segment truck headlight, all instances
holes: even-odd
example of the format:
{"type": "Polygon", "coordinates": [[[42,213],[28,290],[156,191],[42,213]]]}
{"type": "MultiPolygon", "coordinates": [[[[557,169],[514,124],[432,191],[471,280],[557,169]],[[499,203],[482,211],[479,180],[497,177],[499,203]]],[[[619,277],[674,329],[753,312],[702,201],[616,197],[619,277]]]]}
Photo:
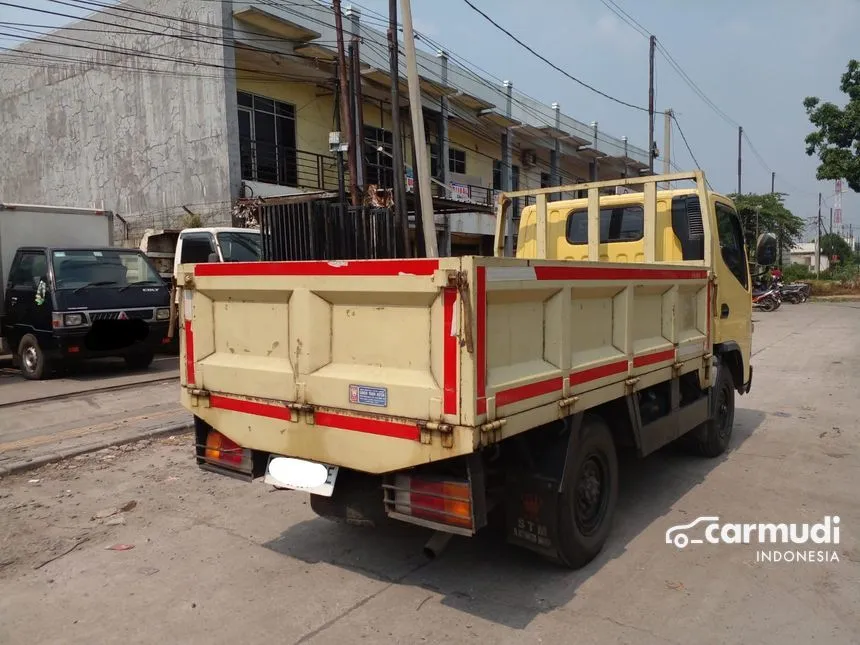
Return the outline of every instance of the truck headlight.
{"type": "Polygon", "coordinates": [[[72,327],[79,326],[85,324],[85,319],[83,314],[77,313],[72,313],[70,314],[65,314],[63,320],[63,325],[67,327],[72,327]]]}
{"type": "Polygon", "coordinates": [[[158,308],[156,311],[156,320],[162,321],[170,319],[170,308],[158,308]]]}

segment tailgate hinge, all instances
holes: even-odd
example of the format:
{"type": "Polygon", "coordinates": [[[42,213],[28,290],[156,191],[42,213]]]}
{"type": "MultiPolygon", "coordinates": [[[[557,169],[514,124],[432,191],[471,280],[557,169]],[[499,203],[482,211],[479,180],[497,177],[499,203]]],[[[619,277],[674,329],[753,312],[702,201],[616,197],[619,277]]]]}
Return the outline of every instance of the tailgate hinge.
{"type": "Polygon", "coordinates": [[[453,426],[449,424],[440,423],[429,421],[419,421],[417,424],[420,430],[420,439],[422,444],[430,445],[432,442],[432,432],[436,431],[440,433],[442,447],[447,448],[453,448],[454,443],[453,426]]]}
{"type": "Polygon", "coordinates": [[[190,396],[190,402],[192,407],[209,407],[210,392],[208,390],[196,388],[188,388],[188,392],[190,396]]]}

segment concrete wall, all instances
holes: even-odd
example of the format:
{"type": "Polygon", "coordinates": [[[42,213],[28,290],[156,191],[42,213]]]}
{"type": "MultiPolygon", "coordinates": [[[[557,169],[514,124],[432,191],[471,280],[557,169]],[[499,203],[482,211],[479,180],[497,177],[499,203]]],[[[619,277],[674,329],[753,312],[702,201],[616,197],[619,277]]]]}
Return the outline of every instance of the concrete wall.
{"type": "Polygon", "coordinates": [[[239,193],[238,159],[230,160],[227,137],[235,136],[236,113],[235,83],[223,67],[233,68],[233,50],[222,43],[224,16],[229,16],[229,4],[196,0],[135,0],[109,12],[90,16],[109,25],[82,21],[20,48],[21,65],[0,65],[0,200],[112,209],[131,223],[130,238],[135,238],[147,226],[175,225],[183,216],[182,204],[203,215],[206,222],[229,224],[231,198],[239,193]],[[166,28],[166,21],[151,15],[160,13],[187,21],[166,28]],[[121,11],[121,7],[145,9],[147,16],[121,11]],[[199,61],[206,65],[188,65],[177,61],[199,61]]]}

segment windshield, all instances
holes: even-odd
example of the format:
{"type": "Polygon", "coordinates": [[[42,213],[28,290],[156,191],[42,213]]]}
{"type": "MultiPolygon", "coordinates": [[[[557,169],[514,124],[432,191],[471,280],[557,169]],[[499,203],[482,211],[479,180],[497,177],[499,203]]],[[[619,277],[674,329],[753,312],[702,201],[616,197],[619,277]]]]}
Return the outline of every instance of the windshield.
{"type": "Polygon", "coordinates": [[[221,248],[224,262],[246,262],[259,261],[261,256],[261,236],[258,232],[222,232],[217,234],[218,241],[221,248]]]}
{"type": "Polygon", "coordinates": [[[138,283],[162,283],[161,279],[146,257],[140,251],[117,249],[96,250],[84,249],[53,251],[54,277],[57,289],[73,289],[88,285],[97,286],[125,286],[138,283]]]}

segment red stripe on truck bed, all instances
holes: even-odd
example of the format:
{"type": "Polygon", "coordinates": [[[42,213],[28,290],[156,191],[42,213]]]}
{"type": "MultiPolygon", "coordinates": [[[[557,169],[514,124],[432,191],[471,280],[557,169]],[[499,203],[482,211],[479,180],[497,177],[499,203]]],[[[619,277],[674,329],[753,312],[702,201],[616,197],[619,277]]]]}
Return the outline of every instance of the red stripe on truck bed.
{"type": "Polygon", "coordinates": [[[653,353],[633,357],[633,364],[634,368],[642,367],[654,364],[675,359],[675,348],[653,353]]]}
{"type": "Polygon", "coordinates": [[[538,382],[516,387],[501,391],[496,394],[496,407],[498,408],[527,399],[536,397],[556,392],[561,392],[563,385],[563,378],[560,376],[538,382]]]}
{"type": "Polygon", "coordinates": [[[357,276],[362,277],[410,275],[431,276],[439,267],[439,260],[427,259],[399,259],[394,260],[304,261],[220,263],[202,263],[194,266],[194,275],[201,277],[226,276],[257,276],[357,276]]]}
{"type": "Polygon", "coordinates": [[[195,370],[194,339],[191,320],[184,320],[185,357],[186,377],[187,384],[191,385],[195,385],[195,370]]]}
{"type": "Polygon", "coordinates": [[[569,374],[569,382],[571,386],[575,386],[603,378],[627,372],[628,368],[628,362],[626,359],[620,361],[587,369],[569,374]]]}
{"type": "Polygon", "coordinates": [[[478,415],[486,414],[487,410],[486,395],[486,329],[487,308],[486,293],[486,267],[478,266],[477,271],[476,300],[477,312],[476,316],[477,338],[476,356],[477,372],[477,406],[476,411],[478,415]]]}
{"type": "Polygon", "coordinates": [[[315,424],[327,427],[366,433],[416,441],[420,441],[420,430],[417,425],[361,417],[357,417],[325,412],[315,412],[315,424]]]}
{"type": "Polygon", "coordinates": [[[656,269],[605,267],[596,266],[592,267],[535,266],[534,270],[538,280],[682,280],[705,279],[708,275],[706,270],[680,269],[656,269]]]}
{"type": "Polygon", "coordinates": [[[458,352],[458,330],[452,329],[458,290],[454,288],[446,288],[443,292],[444,313],[443,318],[444,374],[444,415],[456,415],[458,401],[457,374],[458,352]]]}
{"type": "Polygon", "coordinates": [[[213,394],[210,397],[210,407],[213,408],[278,419],[286,421],[291,420],[291,409],[284,406],[265,403],[213,394]]]}

